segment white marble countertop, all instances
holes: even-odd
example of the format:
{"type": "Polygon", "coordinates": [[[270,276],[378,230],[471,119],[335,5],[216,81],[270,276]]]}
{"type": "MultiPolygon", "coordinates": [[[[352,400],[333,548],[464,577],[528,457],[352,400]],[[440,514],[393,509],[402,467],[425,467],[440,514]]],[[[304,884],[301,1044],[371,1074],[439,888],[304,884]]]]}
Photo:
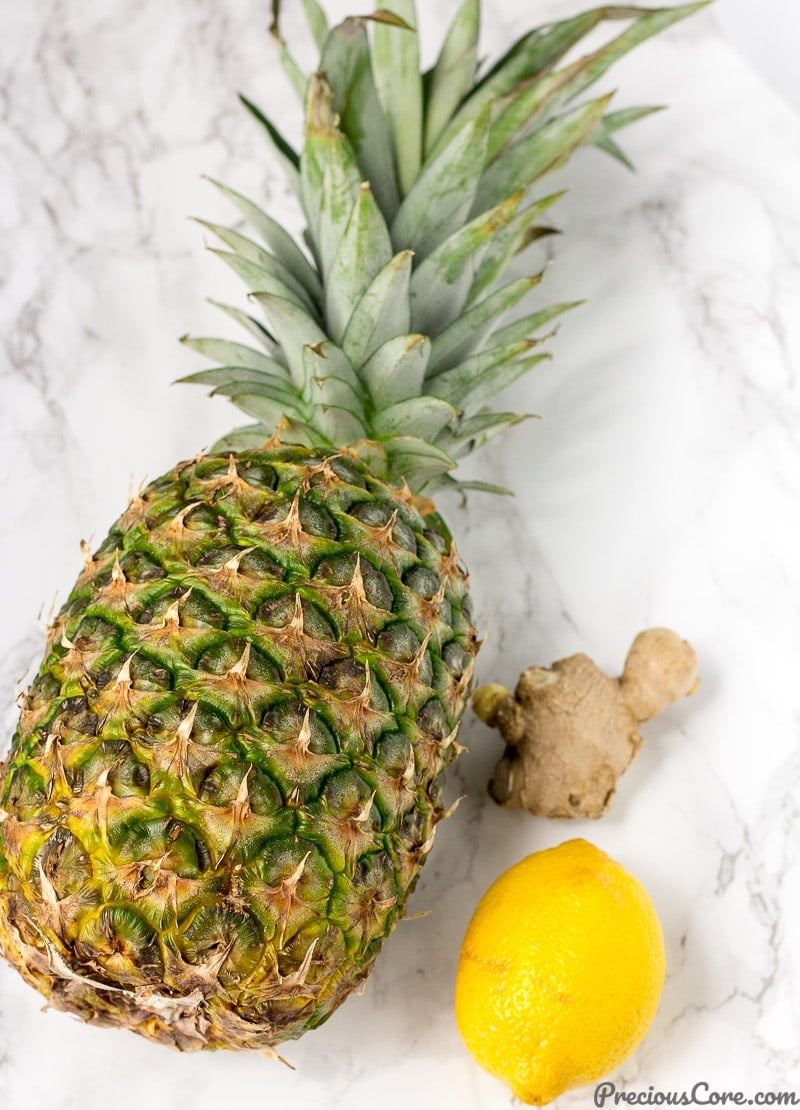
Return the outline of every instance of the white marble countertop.
{"type": "MultiPolygon", "coordinates": [[[[664,924],[669,974],[658,1016],[644,1044],[612,1079],[629,1090],[685,1090],[700,1080],[721,1091],[800,1091],[799,937],[800,439],[797,376],[800,352],[800,119],[727,43],[714,13],[705,13],[627,57],[605,87],[619,87],[621,102],[671,105],[624,136],[640,171],[632,176],[595,151],[581,152],[564,176],[572,189],[557,213],[562,229],[544,291],[549,300],[588,298],[562,326],[553,362],[513,389],[512,403],[543,414],[473,461],[470,468],[519,491],[514,501],[477,497],[446,509],[472,573],[478,611],[490,632],[479,662],[480,678],[513,682],[522,667],[583,650],[614,671],[638,628],[669,623],[694,643],[702,661],[702,690],[645,730],[649,743],[623,781],[612,812],[599,823],[556,824],[497,809],[484,792],[500,744],[475,718],[467,719],[461,738],[470,749],[454,770],[449,790],[469,797],[441,832],[410,908],[429,916],[397,926],[362,997],[351,999],[324,1027],[284,1050],[296,1072],[254,1055],[178,1056],[126,1033],[91,1029],[60,1013],[41,1013],[41,998],[0,966],[0,1109],[5,1110],[185,1110],[267,1106],[486,1110],[512,1104],[510,1093],[474,1065],[454,1029],[452,988],[459,941],[477,898],[502,869],[530,851],[583,834],[626,864],[649,888],[664,924]]],[[[290,100],[265,38],[266,5],[254,1],[120,0],[104,5],[7,4],[0,16],[0,233],[2,564],[3,651],[0,678],[4,735],[14,726],[13,687],[41,652],[36,612],[67,591],[79,567],[78,540],[101,536],[124,502],[130,478],[156,475],[213,440],[232,420],[226,403],[168,383],[197,364],[174,338],[218,324],[202,298],[239,289],[202,250],[199,231],[181,217],[224,211],[199,176],[205,171],[263,197],[296,228],[297,213],[233,92],[241,88],[279,114],[290,100]]],[[[493,0],[486,21],[485,47],[495,51],[531,22],[530,4],[493,0]]],[[[423,20],[429,48],[455,4],[448,0],[423,20]]],[[[540,0],[541,19],[574,13],[575,0],[540,0]]],[[[590,1089],[565,1095],[563,1106],[590,1107],[590,1089]]]]}

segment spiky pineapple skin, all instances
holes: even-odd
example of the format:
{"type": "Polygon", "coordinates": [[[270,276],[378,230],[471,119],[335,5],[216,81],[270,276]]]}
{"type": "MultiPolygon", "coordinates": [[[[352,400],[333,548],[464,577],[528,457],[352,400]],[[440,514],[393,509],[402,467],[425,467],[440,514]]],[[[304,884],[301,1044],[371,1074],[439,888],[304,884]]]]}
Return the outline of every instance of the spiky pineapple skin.
{"type": "Polygon", "coordinates": [[[441,817],[443,771],[459,749],[454,737],[467,700],[476,642],[466,578],[444,523],[408,494],[377,480],[356,456],[271,444],[259,449],[186,461],[136,495],[82,574],[51,628],[45,658],[25,701],[5,771],[0,832],[0,945],[7,957],[52,1004],[98,1024],[121,1025],[176,1048],[269,1048],[321,1023],[368,974],[382,942],[402,914],[441,817]]]}

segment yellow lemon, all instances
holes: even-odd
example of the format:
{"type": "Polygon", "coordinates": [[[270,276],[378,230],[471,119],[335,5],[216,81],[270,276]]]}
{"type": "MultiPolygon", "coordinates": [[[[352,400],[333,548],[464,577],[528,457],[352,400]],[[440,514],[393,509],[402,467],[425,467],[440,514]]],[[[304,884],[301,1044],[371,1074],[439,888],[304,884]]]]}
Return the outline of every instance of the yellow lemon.
{"type": "Polygon", "coordinates": [[[456,1021],[467,1047],[480,1065],[509,1086],[517,1098],[528,1104],[543,1105],[569,1089],[593,1082],[618,1066],[642,1040],[655,1015],[664,980],[665,964],[663,936],[653,904],[641,884],[613,859],[583,839],[575,839],[530,855],[502,874],[482,898],[467,929],[459,959],[456,988],[456,1021]]]}

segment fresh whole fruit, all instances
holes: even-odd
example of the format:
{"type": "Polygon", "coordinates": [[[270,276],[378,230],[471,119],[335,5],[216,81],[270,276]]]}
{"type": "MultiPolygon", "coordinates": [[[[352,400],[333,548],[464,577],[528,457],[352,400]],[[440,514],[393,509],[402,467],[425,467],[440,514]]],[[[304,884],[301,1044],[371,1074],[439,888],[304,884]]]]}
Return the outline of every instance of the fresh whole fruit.
{"type": "Polygon", "coordinates": [[[557,661],[549,668],[531,666],[521,674],[513,695],[500,684],[491,683],[475,691],[472,708],[485,723],[499,730],[507,746],[489,784],[489,792],[497,803],[551,818],[600,817],[607,811],[620,777],[643,745],[638,726],[657,716],[678,699],[695,692],[699,684],[697,656],[692,646],[669,629],[655,628],[639,633],[629,651],[622,675],[611,679],[583,653],[557,661]]]}
{"type": "Polygon", "coordinates": [[[603,8],[531,31],[482,76],[477,75],[478,0],[463,3],[432,72],[421,79],[412,0],[329,30],[315,0],[304,3],[321,51],[319,68],[306,83],[280,42],[287,70],[306,95],[306,131],[300,155],[248,101],[305,208],[308,231],[302,246],[250,200],[223,188],[255,235],[208,223],[225,248],[218,253],[245,281],[262,319],[234,307],[219,306],[247,330],[251,343],[187,338],[187,343],[220,364],[189,377],[227,396],[256,422],[232,432],[207,455],[180,464],[135,496],[85,569],[51,628],[44,659],[28,693],[4,772],[0,833],[0,944],[7,959],[55,1006],[97,1023],[124,1026],[180,1049],[272,1047],[321,1023],[368,973],[381,944],[401,915],[442,817],[442,772],[458,750],[454,737],[467,700],[476,645],[464,573],[448,530],[429,498],[440,489],[489,488],[452,477],[457,459],[523,418],[488,407],[494,395],[541,360],[542,329],[570,305],[530,309],[509,324],[503,319],[540,280],[540,273],[502,280],[510,261],[548,230],[537,221],[559,194],[546,195],[540,180],[586,143],[624,159],[613,135],[651,109],[609,112],[607,95],[569,107],[622,53],[701,6],[664,9],[603,8]],[[599,24],[618,19],[629,24],[610,44],[558,69],[564,55],[599,24]]]}
{"type": "Polygon", "coordinates": [[[620,1065],[643,1038],[655,1015],[664,982],[665,962],[663,938],[656,912],[643,886],[619,864],[585,840],[576,839],[526,857],[501,875],[483,896],[467,928],[460,955],[456,983],[456,1020],[465,1044],[481,1066],[508,1085],[520,1101],[538,1106],[549,1102],[567,1090],[593,1082],[620,1065]]]}

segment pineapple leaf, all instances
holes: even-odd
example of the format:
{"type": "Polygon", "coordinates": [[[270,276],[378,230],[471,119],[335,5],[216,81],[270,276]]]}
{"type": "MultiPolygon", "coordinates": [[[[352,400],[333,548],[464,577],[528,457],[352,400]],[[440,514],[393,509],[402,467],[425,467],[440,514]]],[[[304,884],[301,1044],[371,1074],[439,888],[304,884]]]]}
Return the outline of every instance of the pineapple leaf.
{"type": "Polygon", "coordinates": [[[320,55],[319,66],[307,81],[284,44],[277,23],[280,0],[273,0],[274,36],[291,83],[306,94],[305,138],[301,156],[252,102],[241,100],[266,132],[300,197],[308,225],[303,234],[309,253],[254,202],[215,182],[254,231],[200,221],[224,246],[214,251],[244,279],[270,324],[229,305],[218,306],[253,336],[257,345],[201,338],[184,341],[219,364],[184,378],[230,398],[259,421],[231,434],[229,443],[257,444],[277,422],[284,441],[357,450],[378,474],[393,482],[405,478],[413,489],[494,487],[450,478],[455,460],[527,417],[486,408],[492,397],[542,360],[548,324],[580,302],[562,302],[532,311],[516,309],[543,274],[510,280],[502,276],[520,251],[555,230],[540,219],[561,193],[533,199],[537,181],[585,145],[595,145],[629,167],[615,133],[655,110],[644,106],[609,112],[609,95],[574,104],[617,60],[641,42],[704,6],[706,0],[670,8],[607,4],[573,17],[534,28],[477,78],[480,0],[462,0],[432,68],[420,75],[415,0],[391,0],[391,8],[348,19],[330,30],[319,0],[301,0],[320,55]],[[563,61],[597,27],[623,23],[623,27],[573,61],[563,61]]]}
{"type": "Polygon", "coordinates": [[[403,29],[411,31],[415,31],[415,25],[408,22],[394,12],[384,9],[376,9],[373,13],[365,15],[363,18],[377,24],[403,29]]]}
{"type": "Polygon", "coordinates": [[[364,182],[354,204],[332,268],[327,286],[326,320],[331,336],[335,342],[340,343],[356,306],[378,273],[392,259],[392,248],[389,233],[380,210],[368,184],[364,182]]]}
{"type": "Polygon", "coordinates": [[[218,339],[200,337],[196,338],[187,335],[181,338],[181,343],[204,356],[217,362],[247,367],[267,373],[279,373],[288,378],[288,371],[282,363],[246,345],[218,339]]]}
{"type": "MultiPolygon", "coordinates": [[[[497,361],[492,364],[487,361],[485,368],[480,374],[475,374],[466,389],[462,404],[466,408],[473,410],[485,405],[519,378],[523,376],[540,363],[553,357],[548,353],[538,353],[534,355],[499,356],[497,361]]],[[[465,386],[453,380],[452,387],[463,392],[465,386]]],[[[518,345],[513,344],[499,350],[507,350],[518,345]]],[[[483,352],[482,355],[488,356],[491,352],[483,352]]]]}
{"type": "Polygon", "coordinates": [[[464,360],[454,367],[437,375],[430,387],[431,391],[435,390],[435,396],[440,397],[463,409],[485,403],[503,387],[502,369],[512,365],[521,366],[525,360],[522,356],[526,356],[534,344],[525,340],[493,347],[482,351],[464,360]]]}
{"type": "Polygon", "coordinates": [[[300,158],[296,152],[258,107],[242,94],[238,94],[240,101],[243,105],[265,130],[290,182],[296,193],[300,194],[300,158]]]}
{"type": "Polygon", "coordinates": [[[451,489],[463,493],[467,491],[483,492],[503,496],[514,496],[513,491],[500,485],[479,480],[466,480],[456,479],[449,474],[441,476],[437,484],[445,488],[451,489]]]}
{"type": "Polygon", "coordinates": [[[261,305],[284,352],[292,378],[298,388],[305,394],[307,382],[303,352],[305,347],[325,343],[328,338],[313,317],[293,300],[263,292],[257,292],[251,296],[261,305]]]}
{"type": "Polygon", "coordinates": [[[324,11],[316,0],[302,0],[306,20],[318,50],[321,52],[323,48],[328,35],[328,22],[324,11]]]}
{"type": "Polygon", "coordinates": [[[284,41],[278,32],[276,27],[273,27],[273,39],[278,50],[281,66],[294,91],[302,103],[305,96],[307,84],[307,78],[294,58],[289,51],[284,41]]]}
{"type": "Polygon", "coordinates": [[[527,245],[533,222],[565,194],[563,190],[544,197],[525,208],[516,212],[505,227],[500,228],[490,241],[478,268],[470,289],[467,304],[473,303],[499,279],[508,264],[515,255],[527,245]]]}
{"type": "Polygon", "coordinates": [[[205,178],[228,198],[238,209],[253,229],[281,263],[303,287],[317,304],[322,302],[322,291],[318,275],[294,240],[279,223],[266,214],[263,210],[247,198],[213,178],[205,178]]]}
{"type": "Polygon", "coordinates": [[[614,132],[662,109],[662,106],[644,106],[635,108],[625,109],[603,116],[586,140],[586,144],[592,144],[607,153],[632,172],[636,168],[625,153],[611,136],[614,132]]]}
{"type": "Polygon", "coordinates": [[[317,348],[307,347],[304,353],[307,375],[312,388],[311,397],[313,404],[313,417],[310,422],[322,432],[332,442],[352,442],[367,436],[363,416],[363,406],[359,389],[341,377],[325,373],[328,357],[317,348]]]}
{"type": "MultiPolygon", "coordinates": [[[[488,110],[475,120],[467,124],[444,149],[439,156],[427,164],[420,177],[401,205],[391,230],[396,248],[411,247],[419,259],[424,259],[451,234],[461,227],[469,215],[483,171],[490,116],[488,110]]],[[[509,188],[498,201],[515,191],[509,188]]]]}
{"type": "Polygon", "coordinates": [[[306,347],[303,352],[306,379],[309,383],[310,397],[313,407],[313,417],[310,422],[317,427],[333,442],[349,442],[366,437],[365,416],[365,390],[342,351],[331,342],[306,347]]]}
{"type": "Polygon", "coordinates": [[[302,410],[296,406],[293,400],[284,396],[281,392],[273,389],[265,383],[232,383],[216,387],[211,394],[226,396],[239,408],[247,414],[266,423],[272,421],[275,425],[284,413],[302,417],[302,410]]]}
{"type": "Polygon", "coordinates": [[[485,171],[478,186],[472,211],[477,214],[519,188],[529,185],[538,178],[562,165],[591,132],[601,117],[613,94],[609,94],[563,113],[517,143],[498,157],[485,171]]]}
{"type": "Polygon", "coordinates": [[[549,71],[567,52],[604,19],[621,18],[633,18],[636,8],[601,8],[586,12],[567,20],[535,28],[514,43],[477,83],[449,123],[433,151],[434,155],[468,120],[473,119],[488,105],[500,98],[511,96],[523,82],[549,71]],[[615,17],[614,11],[622,13],[615,17]]]}
{"type": "Polygon", "coordinates": [[[324,447],[328,448],[334,446],[339,441],[329,438],[317,424],[312,424],[285,414],[280,420],[281,440],[287,443],[294,443],[312,447],[324,447]]]}
{"type": "Polygon", "coordinates": [[[349,18],[332,31],[325,45],[320,64],[332,89],[334,110],[339,116],[339,126],[352,145],[364,178],[370,182],[384,217],[391,222],[400,202],[392,148],[386,120],[377,95],[371,68],[368,37],[363,19],[349,18]]]}
{"type": "Polygon", "coordinates": [[[595,129],[590,135],[588,141],[595,141],[595,137],[599,135],[605,136],[651,115],[665,110],[663,105],[653,105],[651,106],[637,106],[619,110],[605,115],[598,123],[595,129]]]}
{"type": "MultiPolygon", "coordinates": [[[[210,298],[209,303],[233,319],[242,327],[253,335],[269,353],[273,357],[279,361],[283,362],[283,354],[275,339],[264,325],[247,313],[236,307],[210,298]]],[[[187,337],[183,337],[181,341],[185,342],[187,337]]]]}
{"type": "Polygon", "coordinates": [[[194,384],[207,385],[213,387],[234,384],[245,384],[263,382],[271,386],[276,390],[282,390],[289,396],[297,399],[297,392],[291,385],[284,374],[265,373],[264,371],[245,366],[229,365],[223,365],[199,371],[181,378],[181,382],[194,384]]]}
{"type": "Polygon", "coordinates": [[[232,430],[215,442],[210,449],[210,454],[236,452],[259,447],[267,441],[273,433],[274,425],[271,421],[269,426],[262,423],[256,423],[240,427],[232,430]]]}
{"type": "Polygon", "coordinates": [[[393,257],[376,276],[359,301],[350,318],[342,343],[345,353],[355,367],[361,367],[376,350],[391,337],[408,333],[410,325],[409,297],[408,293],[411,270],[412,251],[402,251],[393,257]]]}
{"type": "MultiPolygon", "coordinates": [[[[590,10],[569,19],[535,28],[520,38],[487,72],[475,86],[440,137],[432,153],[436,153],[468,119],[474,119],[484,107],[496,99],[513,95],[521,84],[551,71],[555,65],[575,45],[603,22],[637,20],[629,30],[630,38],[617,47],[618,52],[608,62],[602,72],[618,57],[645,39],[706,5],[708,0],[672,8],[644,9],[633,6],[605,6],[590,10]],[[643,22],[644,28],[634,29],[643,22]]],[[[599,72],[581,87],[585,87],[600,76],[599,72]]],[[[580,90],[577,86],[570,96],[576,96],[580,90]]]]}
{"type": "Polygon", "coordinates": [[[209,248],[213,254],[224,262],[244,281],[250,293],[269,293],[292,301],[315,317],[316,311],[305,292],[299,293],[295,282],[287,283],[278,270],[278,265],[264,264],[255,262],[239,253],[213,248],[209,248]]]}
{"type": "MultiPolygon", "coordinates": [[[[680,9],[666,9],[640,15],[632,26],[599,49],[580,58],[561,70],[524,83],[509,98],[509,102],[494,122],[489,140],[488,159],[492,162],[499,153],[528,131],[535,122],[552,113],[595,83],[622,56],[643,41],[683,16],[674,14],[680,9]]],[[[640,116],[634,115],[630,122],[640,116]]]]}
{"type": "Polygon", "coordinates": [[[518,424],[533,418],[533,414],[521,414],[509,412],[499,412],[485,411],[463,419],[453,431],[444,430],[435,442],[455,458],[460,458],[483,446],[493,438],[518,424]]]}
{"type": "Polygon", "coordinates": [[[410,436],[401,436],[388,439],[385,446],[391,474],[397,479],[404,479],[412,489],[418,489],[432,478],[455,468],[455,460],[439,447],[418,438],[410,436]]]}
{"type": "Polygon", "coordinates": [[[361,184],[361,177],[353,149],[346,137],[336,128],[332,105],[332,92],[325,78],[319,74],[314,74],[310,81],[307,107],[306,140],[301,161],[302,199],[312,238],[317,246],[323,282],[327,283],[331,269],[361,184]]]}
{"type": "Polygon", "coordinates": [[[524,191],[520,190],[495,207],[479,216],[448,237],[413,273],[410,289],[412,328],[431,336],[447,326],[461,311],[470,292],[477,269],[493,237],[502,231],[512,219],[523,198],[524,191]]]}
{"type": "MultiPolygon", "coordinates": [[[[502,344],[528,339],[539,329],[563,313],[584,303],[583,301],[558,303],[523,317],[509,325],[493,333],[493,342],[502,344]]],[[[549,338],[555,333],[549,333],[545,338],[549,338]]]]}
{"type": "Polygon", "coordinates": [[[585,90],[607,72],[610,67],[633,48],[691,14],[707,4],[708,0],[675,7],[648,10],[644,9],[634,10],[634,22],[624,31],[603,47],[582,59],[575,81],[571,83],[567,96],[571,99],[585,90]]]}
{"type": "Polygon", "coordinates": [[[458,412],[451,404],[441,398],[430,396],[415,396],[380,409],[373,421],[373,428],[379,439],[383,437],[394,438],[405,435],[414,435],[432,443],[445,427],[452,425],[457,418],[458,412]]]}
{"type": "Polygon", "coordinates": [[[427,375],[429,381],[457,364],[482,344],[483,340],[494,330],[502,317],[536,285],[541,281],[544,270],[535,275],[518,279],[503,286],[470,308],[433,340],[427,375]]]}
{"type": "MultiPolygon", "coordinates": [[[[193,218],[196,222],[211,232],[241,258],[253,263],[261,270],[266,271],[279,281],[314,312],[318,308],[305,286],[295,278],[291,272],[272,254],[252,240],[231,228],[198,218],[193,218]]],[[[237,271],[246,281],[250,279],[243,272],[237,271]]]]}
{"type": "Polygon", "coordinates": [[[480,21],[480,0],[464,0],[451,26],[429,79],[425,119],[424,146],[426,156],[430,153],[451,117],[470,88],[475,77],[477,66],[477,49],[480,21]]]}
{"type": "Polygon", "coordinates": [[[422,156],[423,94],[419,63],[419,48],[414,0],[392,0],[392,14],[400,18],[402,24],[393,26],[386,20],[376,20],[373,35],[372,68],[377,93],[391,135],[401,196],[407,195],[419,176],[422,156]]]}
{"type": "Polygon", "coordinates": [[[360,370],[359,376],[366,387],[375,406],[382,406],[421,395],[431,348],[429,337],[417,334],[397,336],[388,340],[375,352],[360,370]]]}
{"type": "Polygon", "coordinates": [[[362,416],[367,393],[360,378],[341,349],[331,341],[309,345],[303,351],[307,379],[324,378],[336,379],[344,384],[352,395],[357,399],[355,407],[362,416]]]}
{"type": "Polygon", "coordinates": [[[598,149],[604,151],[630,171],[635,173],[635,165],[621,147],[610,136],[606,136],[593,141],[593,145],[598,149]]]}

